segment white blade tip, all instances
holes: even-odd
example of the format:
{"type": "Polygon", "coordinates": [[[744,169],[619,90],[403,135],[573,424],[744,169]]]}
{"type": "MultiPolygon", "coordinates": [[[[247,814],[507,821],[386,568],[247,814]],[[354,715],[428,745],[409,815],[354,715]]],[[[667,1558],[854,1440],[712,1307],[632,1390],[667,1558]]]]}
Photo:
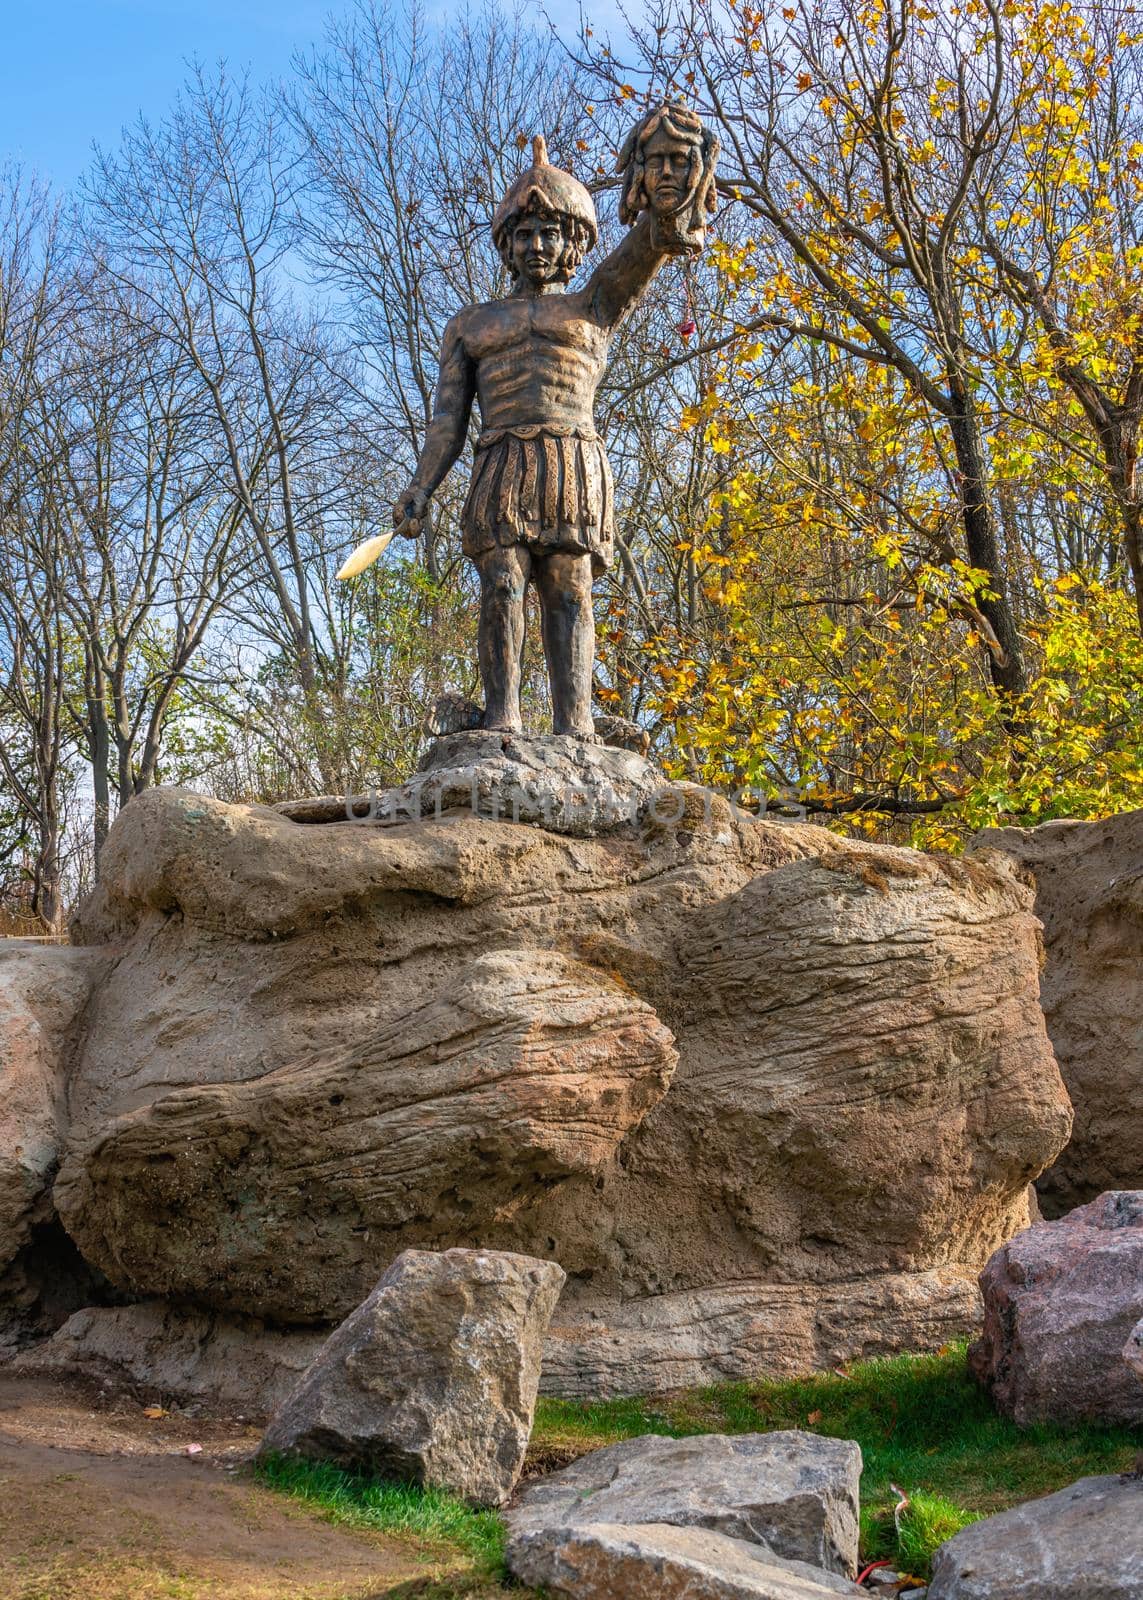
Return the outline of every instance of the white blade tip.
{"type": "Polygon", "coordinates": [[[344,580],[358,575],[369,567],[384,553],[394,536],[395,530],[368,539],[360,544],[351,554],[336,574],[337,580],[344,580]]]}

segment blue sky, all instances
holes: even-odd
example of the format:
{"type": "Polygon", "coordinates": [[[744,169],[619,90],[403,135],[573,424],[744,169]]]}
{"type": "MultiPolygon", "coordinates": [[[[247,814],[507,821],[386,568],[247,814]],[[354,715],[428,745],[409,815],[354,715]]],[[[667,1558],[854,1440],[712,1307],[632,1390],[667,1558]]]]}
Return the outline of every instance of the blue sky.
{"type": "MultiPolygon", "coordinates": [[[[284,74],[293,50],[320,40],[327,14],[344,8],[335,0],[85,0],[8,0],[0,40],[0,157],[20,160],[59,187],[73,183],[87,165],[93,141],[113,146],[121,129],[142,110],[159,118],[184,80],[186,59],[196,55],[209,64],[224,56],[233,67],[249,65],[260,80],[284,74]]],[[[547,9],[573,26],[579,10],[573,0],[558,0],[547,9]]],[[[586,9],[613,14],[611,0],[586,9]]],[[[442,14],[451,9],[446,0],[437,0],[442,14]]]]}
{"type": "Polygon", "coordinates": [[[115,0],[42,0],[38,5],[25,0],[6,15],[0,52],[0,154],[18,159],[61,186],[73,182],[87,165],[93,139],[105,145],[116,143],[120,129],[142,110],[159,117],[185,77],[185,61],[196,54],[209,62],[223,55],[234,64],[250,63],[261,78],[282,73],[293,49],[320,37],[330,0],[115,0]]]}

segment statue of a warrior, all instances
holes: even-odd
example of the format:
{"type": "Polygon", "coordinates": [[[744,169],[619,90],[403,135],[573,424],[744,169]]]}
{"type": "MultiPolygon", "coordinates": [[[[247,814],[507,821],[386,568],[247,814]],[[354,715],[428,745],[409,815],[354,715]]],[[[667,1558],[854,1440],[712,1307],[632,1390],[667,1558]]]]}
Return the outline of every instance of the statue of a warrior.
{"type": "Polygon", "coordinates": [[[461,520],[463,550],[477,565],[481,588],[478,654],[485,695],[484,728],[520,732],[520,678],[527,585],[538,593],[555,733],[591,736],[594,636],[591,584],[612,560],[614,532],[613,482],[592,412],[612,336],[667,257],[700,251],[707,215],[714,210],[717,141],[691,110],[667,103],[648,113],[630,132],[618,157],[623,179],[620,214],[631,230],[577,292],[564,288],[599,237],[595,208],[589,191],[575,177],[549,163],[544,138],[534,140],[532,164],[519,176],[495,212],[491,231],[514,285],[505,299],[463,308],[444,332],[433,417],[411,482],[393,509],[397,531],[416,537],[431,496],[464,449],[473,399],[479,406],[481,424],[470,485],[461,520]]]}

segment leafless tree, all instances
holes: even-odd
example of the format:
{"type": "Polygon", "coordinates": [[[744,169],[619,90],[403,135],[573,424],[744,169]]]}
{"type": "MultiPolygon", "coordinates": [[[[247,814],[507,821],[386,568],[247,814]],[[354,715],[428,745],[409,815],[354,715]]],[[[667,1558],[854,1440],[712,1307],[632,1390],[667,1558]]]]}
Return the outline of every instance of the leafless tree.
{"type": "Polygon", "coordinates": [[[221,71],[212,78],[199,70],[163,125],[139,122],[116,153],[101,157],[86,190],[94,244],[108,271],[139,309],[148,333],[166,348],[180,395],[194,391],[215,442],[215,492],[236,506],[239,530],[262,580],[231,596],[245,626],[287,661],[299,684],[301,717],[294,733],[308,739],[321,779],[335,783],[321,735],[328,719],[323,697],[330,659],[342,652],[337,616],[315,603],[314,571],[328,565],[340,541],[335,527],[357,472],[345,458],[346,446],[365,437],[351,427],[355,404],[351,373],[320,311],[291,292],[290,265],[299,174],[298,162],[273,105],[221,71]]]}
{"type": "Polygon", "coordinates": [[[40,390],[40,434],[44,459],[51,462],[62,528],[63,602],[84,668],[69,674],[69,708],[90,763],[94,805],[94,844],[97,859],[114,811],[157,780],[166,720],[176,699],[186,692],[204,637],[225,601],[233,604],[249,582],[249,561],[235,554],[242,509],[216,470],[202,406],[184,367],[139,311],[138,298],[97,268],[89,271],[69,322],[66,349],[40,390]]]}
{"type": "Polygon", "coordinates": [[[62,783],[67,761],[65,714],[66,674],[70,640],[63,605],[64,581],[58,496],[38,435],[38,409],[43,367],[62,338],[70,300],[70,285],[63,257],[60,217],[45,191],[13,168],[0,173],[0,773],[33,842],[30,901],[33,912],[54,929],[61,914],[62,783]]]}

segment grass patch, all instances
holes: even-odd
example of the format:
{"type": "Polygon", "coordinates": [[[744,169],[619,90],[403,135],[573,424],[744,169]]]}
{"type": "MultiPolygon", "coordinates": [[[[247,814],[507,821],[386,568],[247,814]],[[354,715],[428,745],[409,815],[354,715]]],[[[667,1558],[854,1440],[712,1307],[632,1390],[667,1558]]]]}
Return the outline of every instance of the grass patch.
{"type": "Polygon", "coordinates": [[[568,1460],[588,1449],[648,1431],[679,1436],[705,1432],[739,1432],[794,1428],[856,1440],[862,1448],[862,1553],[865,1561],[887,1557],[924,1576],[934,1548],[967,1522],[1063,1487],[1081,1476],[1128,1471],[1143,1440],[1143,1429],[1043,1426],[1021,1430],[995,1412],[990,1400],[967,1373],[963,1343],[936,1355],[895,1357],[854,1364],[843,1375],[832,1373],[794,1381],[760,1380],[689,1391],[644,1402],[627,1400],[598,1404],[541,1400],[531,1450],[539,1462],[556,1457],[568,1460]],[[896,1483],[912,1501],[900,1517],[900,1537],[892,1515],[898,1499],[891,1486],[896,1483]]]}
{"type": "MultiPolygon", "coordinates": [[[[656,1397],[595,1403],[540,1399],[526,1470],[530,1476],[553,1471],[590,1450],[647,1432],[676,1436],[795,1428],[858,1441],[863,1453],[861,1543],[863,1562],[885,1558],[922,1578],[928,1574],[934,1549],[971,1521],[1063,1487],[1082,1476],[1129,1471],[1143,1439],[1142,1429],[1042,1426],[1021,1430],[999,1415],[966,1370],[965,1346],[959,1343],[936,1355],[895,1357],[854,1364],[840,1372],[787,1381],[758,1380],[656,1397]],[[899,1501],[897,1485],[910,1502],[894,1517],[899,1501]]],[[[333,1519],[407,1540],[429,1559],[462,1559],[462,1570],[393,1592],[422,1600],[501,1595],[505,1530],[496,1512],[477,1512],[441,1492],[361,1478],[334,1467],[279,1459],[260,1464],[258,1474],[267,1485],[319,1508],[333,1519]]]]}
{"type": "Polygon", "coordinates": [[[424,1600],[451,1600],[453,1596],[500,1592],[497,1586],[504,1572],[505,1528],[497,1512],[476,1510],[440,1490],[378,1480],[348,1472],[333,1465],[272,1456],[257,1462],[256,1475],[265,1485],[317,1509],[335,1522],[378,1532],[413,1544],[424,1558],[440,1562],[461,1559],[464,1571],[393,1591],[394,1595],[409,1594],[424,1600]]]}
{"type": "Polygon", "coordinates": [[[894,1521],[896,1530],[896,1548],[894,1555],[897,1565],[909,1572],[928,1573],[935,1550],[962,1528],[979,1519],[980,1514],[967,1511],[941,1496],[916,1490],[894,1521]]]}

